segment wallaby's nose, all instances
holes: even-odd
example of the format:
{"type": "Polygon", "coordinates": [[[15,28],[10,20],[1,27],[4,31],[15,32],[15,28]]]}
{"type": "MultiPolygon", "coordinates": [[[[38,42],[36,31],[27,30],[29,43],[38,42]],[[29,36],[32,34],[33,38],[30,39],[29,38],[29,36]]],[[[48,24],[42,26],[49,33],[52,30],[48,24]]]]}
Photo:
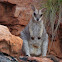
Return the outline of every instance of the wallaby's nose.
{"type": "Polygon", "coordinates": [[[38,21],[39,21],[38,17],[37,20],[38,21]]]}

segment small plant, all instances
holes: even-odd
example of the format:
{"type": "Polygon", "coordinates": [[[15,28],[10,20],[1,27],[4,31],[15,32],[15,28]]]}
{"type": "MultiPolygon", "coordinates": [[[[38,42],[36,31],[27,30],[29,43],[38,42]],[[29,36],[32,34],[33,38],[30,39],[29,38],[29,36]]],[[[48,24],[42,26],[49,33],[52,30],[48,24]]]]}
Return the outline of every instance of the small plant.
{"type": "MultiPolygon", "coordinates": [[[[62,0],[48,0],[46,4],[42,6],[47,8],[47,10],[45,14],[45,22],[46,20],[45,24],[45,26],[47,22],[49,27],[50,26],[51,27],[49,31],[51,31],[52,36],[51,41],[52,41],[51,44],[51,46],[54,39],[55,35],[56,37],[57,30],[59,26],[61,19],[61,6],[62,0]],[[55,26],[56,21],[57,23],[55,26]]],[[[51,47],[50,46],[50,48],[51,48],[51,47]]]]}

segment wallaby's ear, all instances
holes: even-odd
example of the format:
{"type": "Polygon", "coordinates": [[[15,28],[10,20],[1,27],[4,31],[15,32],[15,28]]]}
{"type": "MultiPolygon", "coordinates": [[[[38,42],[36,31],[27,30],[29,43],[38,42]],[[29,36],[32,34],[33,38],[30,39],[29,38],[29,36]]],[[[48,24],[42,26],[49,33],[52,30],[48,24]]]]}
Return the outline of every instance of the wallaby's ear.
{"type": "Polygon", "coordinates": [[[41,12],[45,12],[47,9],[46,8],[42,8],[41,11],[41,12]]]}
{"type": "Polygon", "coordinates": [[[31,5],[32,10],[35,11],[35,9],[34,5],[31,5]]]}

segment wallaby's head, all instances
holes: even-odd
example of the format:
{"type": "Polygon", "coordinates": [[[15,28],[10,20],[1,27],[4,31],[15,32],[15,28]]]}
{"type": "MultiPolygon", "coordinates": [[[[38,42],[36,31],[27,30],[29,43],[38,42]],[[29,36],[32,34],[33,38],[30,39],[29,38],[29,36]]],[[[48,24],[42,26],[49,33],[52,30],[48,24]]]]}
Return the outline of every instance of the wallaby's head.
{"type": "Polygon", "coordinates": [[[43,12],[45,9],[46,8],[39,9],[41,10],[36,9],[32,4],[31,7],[33,11],[33,17],[35,21],[41,21],[43,16],[43,12]]]}

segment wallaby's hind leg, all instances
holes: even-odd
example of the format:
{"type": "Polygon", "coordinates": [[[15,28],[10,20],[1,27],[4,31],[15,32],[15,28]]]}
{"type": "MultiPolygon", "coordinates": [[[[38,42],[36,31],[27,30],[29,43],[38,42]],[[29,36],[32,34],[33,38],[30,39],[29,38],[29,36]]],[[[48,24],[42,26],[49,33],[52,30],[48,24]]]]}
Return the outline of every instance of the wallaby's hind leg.
{"type": "Polygon", "coordinates": [[[23,51],[24,51],[26,55],[30,56],[28,43],[26,36],[22,31],[21,33],[21,37],[23,40],[23,51]]]}
{"type": "Polygon", "coordinates": [[[46,56],[48,47],[48,35],[46,33],[46,38],[44,40],[42,47],[42,56],[46,56]]]}
{"type": "Polygon", "coordinates": [[[27,40],[23,40],[23,48],[24,50],[26,55],[30,56],[29,50],[28,41],[27,40]]]}

